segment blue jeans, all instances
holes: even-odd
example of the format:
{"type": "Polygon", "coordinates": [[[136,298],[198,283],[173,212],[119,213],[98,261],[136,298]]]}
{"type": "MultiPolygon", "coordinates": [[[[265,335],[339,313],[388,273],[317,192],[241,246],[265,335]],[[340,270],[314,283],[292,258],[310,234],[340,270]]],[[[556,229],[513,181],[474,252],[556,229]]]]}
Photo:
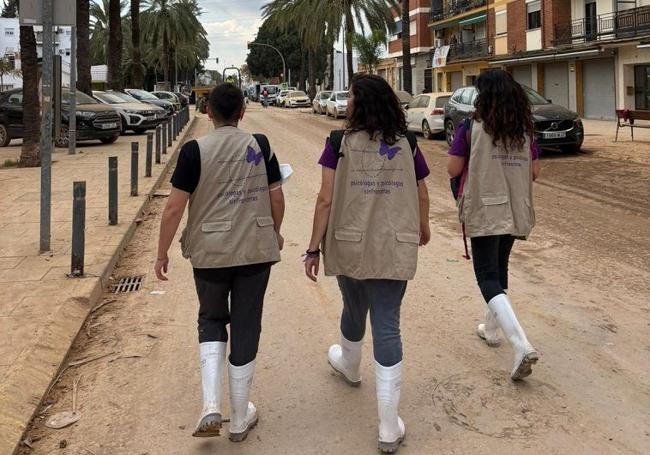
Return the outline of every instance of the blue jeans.
{"type": "Polygon", "coordinates": [[[407,285],[407,281],[385,280],[358,280],[344,276],[338,276],[337,278],[343,299],[343,309],[341,319],[341,331],[344,337],[351,341],[361,341],[365,334],[367,314],[370,312],[374,356],[376,361],[384,367],[390,367],[402,361],[402,346],[400,330],[400,309],[402,300],[405,294],[407,285]]]}

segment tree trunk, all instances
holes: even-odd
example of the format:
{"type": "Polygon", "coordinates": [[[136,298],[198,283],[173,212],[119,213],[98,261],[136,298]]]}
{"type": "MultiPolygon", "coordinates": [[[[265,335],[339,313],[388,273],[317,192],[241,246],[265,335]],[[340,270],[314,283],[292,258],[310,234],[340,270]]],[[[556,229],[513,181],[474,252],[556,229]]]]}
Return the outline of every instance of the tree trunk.
{"type": "Polygon", "coordinates": [[[351,13],[346,16],[346,35],[345,39],[347,56],[346,54],[347,66],[348,72],[347,70],[348,81],[347,88],[349,89],[351,85],[354,74],[353,57],[353,44],[352,42],[355,31],[354,21],[351,13]]]}
{"type": "Polygon", "coordinates": [[[90,55],[90,37],[89,14],[89,0],[77,0],[77,26],[76,30],[77,44],[77,90],[92,96],[92,81],[90,55]]]}
{"type": "Polygon", "coordinates": [[[132,64],[133,68],[132,75],[132,79],[133,87],[140,89],[143,87],[144,80],[144,76],[141,58],[140,22],[139,14],[140,12],[140,0],[131,0],[131,30],[132,52],[132,64]]]}
{"type": "Polygon", "coordinates": [[[108,54],[108,87],[115,90],[122,90],[122,85],[121,69],[122,61],[122,38],[121,21],[120,0],[110,0],[109,5],[109,31],[108,54]]]}
{"type": "Polygon", "coordinates": [[[335,69],[334,66],[336,50],[332,44],[329,59],[329,74],[328,81],[327,90],[333,90],[334,86],[335,69]]]}
{"type": "Polygon", "coordinates": [[[413,95],[412,79],[410,35],[410,15],[409,0],[402,0],[402,48],[403,58],[402,56],[403,64],[403,90],[413,95]]]}
{"type": "Polygon", "coordinates": [[[308,53],[308,71],[309,89],[308,96],[313,100],[316,94],[315,70],[315,54],[313,50],[309,48],[308,53]]]}
{"type": "Polygon", "coordinates": [[[40,114],[39,81],[40,72],[37,59],[37,47],[33,27],[20,26],[20,35],[21,62],[23,82],[23,138],[20,159],[20,166],[25,167],[35,167],[40,166],[40,155],[39,151],[40,133],[40,114]]]}
{"type": "Polygon", "coordinates": [[[169,82],[170,64],[169,53],[170,49],[170,45],[168,37],[166,31],[165,31],[163,35],[163,51],[162,60],[163,74],[164,82],[169,82]]]}
{"type": "Polygon", "coordinates": [[[305,90],[305,57],[304,53],[301,48],[301,51],[300,60],[301,58],[300,65],[298,83],[298,89],[301,90],[305,90]]]}

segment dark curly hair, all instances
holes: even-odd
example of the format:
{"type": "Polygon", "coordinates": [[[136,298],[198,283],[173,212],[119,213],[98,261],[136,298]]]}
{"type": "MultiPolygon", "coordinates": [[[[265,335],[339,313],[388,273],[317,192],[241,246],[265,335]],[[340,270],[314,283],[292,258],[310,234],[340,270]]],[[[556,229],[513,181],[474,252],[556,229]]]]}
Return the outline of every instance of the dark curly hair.
{"type": "Polygon", "coordinates": [[[505,71],[498,69],[492,69],[482,73],[476,81],[476,87],[479,93],[475,104],[476,110],[473,118],[481,121],[485,130],[493,139],[493,144],[502,143],[506,149],[510,147],[519,148],[525,144],[526,136],[532,138],[534,134],[534,127],[530,101],[525,91],[519,83],[515,81],[511,75],[505,71]]]}
{"type": "Polygon", "coordinates": [[[349,110],[346,128],[347,132],[365,131],[372,137],[380,133],[384,142],[391,145],[397,142],[401,136],[406,134],[407,126],[404,112],[400,105],[399,99],[388,83],[382,78],[376,75],[357,74],[352,78],[351,91],[354,97],[352,109],[349,110]]]}

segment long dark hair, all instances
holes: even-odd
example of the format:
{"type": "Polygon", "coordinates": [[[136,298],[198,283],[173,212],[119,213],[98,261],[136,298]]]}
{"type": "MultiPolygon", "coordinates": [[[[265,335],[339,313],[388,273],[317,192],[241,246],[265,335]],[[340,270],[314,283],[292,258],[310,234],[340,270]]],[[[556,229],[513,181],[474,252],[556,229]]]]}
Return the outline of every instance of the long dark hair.
{"type": "Polygon", "coordinates": [[[526,93],[520,84],[514,80],[510,74],[500,69],[492,69],[482,73],[477,80],[476,85],[478,92],[476,103],[475,119],[480,120],[485,130],[493,139],[493,144],[502,143],[506,149],[510,147],[519,148],[523,146],[526,140],[526,136],[533,138],[534,128],[531,110],[531,103],[526,93]]]}
{"type": "Polygon", "coordinates": [[[353,106],[349,113],[346,128],[348,132],[366,131],[372,137],[380,133],[384,142],[391,145],[397,142],[401,136],[406,134],[407,126],[404,112],[400,105],[399,99],[388,83],[382,78],[376,75],[357,74],[352,78],[351,91],[353,95],[353,106]]]}

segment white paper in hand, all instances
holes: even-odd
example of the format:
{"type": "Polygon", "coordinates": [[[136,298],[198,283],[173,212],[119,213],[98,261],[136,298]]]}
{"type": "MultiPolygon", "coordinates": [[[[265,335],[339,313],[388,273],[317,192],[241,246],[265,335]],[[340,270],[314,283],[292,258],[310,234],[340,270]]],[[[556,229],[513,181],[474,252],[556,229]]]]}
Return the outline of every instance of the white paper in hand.
{"type": "Polygon", "coordinates": [[[280,171],[282,179],[282,182],[285,183],[293,173],[294,172],[292,166],[289,164],[280,164],[280,171]]]}

